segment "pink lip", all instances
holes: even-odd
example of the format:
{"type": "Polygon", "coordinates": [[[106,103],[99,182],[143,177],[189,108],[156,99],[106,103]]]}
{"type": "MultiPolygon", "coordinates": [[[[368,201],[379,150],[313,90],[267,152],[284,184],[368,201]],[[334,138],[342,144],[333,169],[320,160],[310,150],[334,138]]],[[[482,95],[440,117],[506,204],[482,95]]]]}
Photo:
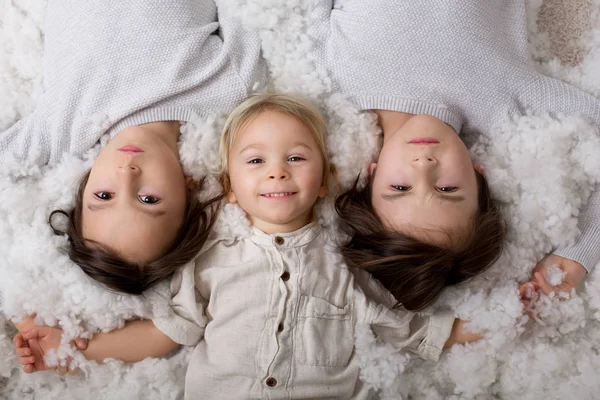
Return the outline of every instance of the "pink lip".
{"type": "Polygon", "coordinates": [[[128,152],[139,153],[144,152],[143,150],[138,147],[131,145],[127,145],[117,150],[124,152],[128,152]]]}
{"type": "Polygon", "coordinates": [[[407,143],[412,144],[439,144],[439,140],[432,138],[416,138],[411,140],[407,143]]]}

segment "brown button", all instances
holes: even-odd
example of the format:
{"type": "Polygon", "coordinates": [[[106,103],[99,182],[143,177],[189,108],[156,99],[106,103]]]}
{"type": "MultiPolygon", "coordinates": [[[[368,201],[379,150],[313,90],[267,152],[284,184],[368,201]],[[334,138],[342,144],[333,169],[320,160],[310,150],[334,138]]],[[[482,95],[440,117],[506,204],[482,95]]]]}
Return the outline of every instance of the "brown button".
{"type": "Polygon", "coordinates": [[[290,275],[288,271],[286,271],[281,275],[281,279],[284,281],[288,281],[290,277],[290,275]]]}
{"type": "Polygon", "coordinates": [[[275,238],[275,243],[278,245],[283,245],[285,241],[283,237],[277,236],[275,238]]]}
{"type": "Polygon", "coordinates": [[[284,328],[283,324],[281,322],[278,326],[278,332],[282,332],[284,328]]]}
{"type": "Polygon", "coordinates": [[[275,378],[271,377],[268,377],[266,381],[266,385],[270,387],[275,387],[277,384],[277,380],[275,378]]]}

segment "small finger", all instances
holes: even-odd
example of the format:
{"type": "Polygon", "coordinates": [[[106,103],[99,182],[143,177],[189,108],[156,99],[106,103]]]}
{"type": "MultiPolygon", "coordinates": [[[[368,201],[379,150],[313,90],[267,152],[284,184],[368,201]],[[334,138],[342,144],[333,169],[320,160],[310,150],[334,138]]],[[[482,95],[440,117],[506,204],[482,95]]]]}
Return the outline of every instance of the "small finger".
{"type": "Polygon", "coordinates": [[[13,338],[13,342],[16,347],[23,347],[24,341],[21,333],[19,333],[13,338]]]}
{"type": "Polygon", "coordinates": [[[24,366],[23,369],[25,373],[31,373],[35,372],[35,369],[33,364],[28,364],[24,366]]]}
{"type": "Polygon", "coordinates": [[[24,357],[31,356],[31,349],[26,347],[21,347],[16,350],[17,354],[21,357],[24,357]]]}
{"type": "Polygon", "coordinates": [[[21,365],[25,365],[32,364],[35,362],[35,357],[31,356],[27,357],[21,357],[19,358],[19,362],[21,365]]]}
{"type": "Polygon", "coordinates": [[[26,332],[23,332],[22,335],[24,340],[28,340],[37,338],[38,334],[38,329],[36,328],[34,328],[26,332]]]}
{"type": "Polygon", "coordinates": [[[88,341],[87,339],[80,338],[76,338],[75,341],[76,346],[79,350],[83,350],[87,349],[88,341]]]}
{"type": "Polygon", "coordinates": [[[60,376],[65,376],[67,373],[67,368],[63,366],[59,366],[56,370],[56,373],[60,376]]]}
{"type": "Polygon", "coordinates": [[[519,291],[521,299],[530,299],[534,298],[536,294],[537,286],[534,282],[527,282],[519,287],[519,291]]]}
{"type": "Polygon", "coordinates": [[[557,297],[561,300],[569,300],[571,297],[571,291],[561,285],[560,284],[557,288],[557,297]]]}
{"type": "Polygon", "coordinates": [[[554,292],[554,287],[549,284],[544,277],[542,273],[538,272],[537,271],[534,275],[536,279],[536,283],[537,283],[540,289],[546,295],[551,297],[554,292]]]}
{"type": "Polygon", "coordinates": [[[564,292],[570,295],[572,291],[574,288],[574,286],[568,282],[562,282],[561,284],[557,286],[557,288],[560,292],[564,292]]]}

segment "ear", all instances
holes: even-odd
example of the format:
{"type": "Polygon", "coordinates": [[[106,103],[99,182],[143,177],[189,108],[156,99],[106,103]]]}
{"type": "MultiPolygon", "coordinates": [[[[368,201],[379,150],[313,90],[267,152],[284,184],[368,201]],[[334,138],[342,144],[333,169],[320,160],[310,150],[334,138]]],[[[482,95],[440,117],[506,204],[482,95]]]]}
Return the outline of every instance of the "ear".
{"type": "Polygon", "coordinates": [[[373,174],[377,166],[377,163],[374,163],[374,162],[369,165],[368,172],[369,177],[371,177],[373,174]]]}
{"type": "Polygon", "coordinates": [[[233,204],[237,203],[237,198],[235,194],[232,190],[230,190],[227,195],[227,198],[229,202],[233,204]]]}
{"type": "Polygon", "coordinates": [[[326,185],[322,185],[319,191],[319,195],[318,196],[319,198],[323,198],[327,195],[328,191],[328,189],[326,185]]]}
{"type": "Polygon", "coordinates": [[[187,189],[190,191],[196,191],[200,188],[198,188],[198,184],[194,179],[194,178],[190,176],[186,176],[185,178],[186,184],[187,189]]]}
{"type": "Polygon", "coordinates": [[[484,167],[480,164],[479,165],[478,163],[473,165],[475,170],[480,173],[480,174],[485,175],[485,171],[484,167]]]}

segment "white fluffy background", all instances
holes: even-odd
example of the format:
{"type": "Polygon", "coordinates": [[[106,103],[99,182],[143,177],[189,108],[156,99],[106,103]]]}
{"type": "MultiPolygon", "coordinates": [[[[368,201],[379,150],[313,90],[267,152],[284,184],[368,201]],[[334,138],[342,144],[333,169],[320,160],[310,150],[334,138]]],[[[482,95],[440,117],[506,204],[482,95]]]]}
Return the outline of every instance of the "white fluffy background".
{"type": "MultiPolygon", "coordinates": [[[[595,399],[600,391],[600,276],[597,269],[589,276],[584,287],[567,302],[543,298],[538,306],[544,318],[533,322],[524,317],[517,296],[517,282],[525,281],[536,261],[553,247],[576,237],[576,214],[600,176],[600,142],[596,130],[576,118],[552,119],[541,114],[508,120],[493,133],[494,141],[478,138],[472,154],[485,165],[495,197],[501,201],[510,229],[505,254],[491,271],[468,285],[447,290],[438,305],[453,307],[461,318],[472,319],[474,329],[488,329],[487,339],[468,346],[456,346],[445,353],[439,363],[426,362],[401,355],[376,342],[368,328],[359,327],[357,334],[357,353],[363,364],[362,376],[386,399],[410,398],[423,399],[595,399]]],[[[0,287],[5,297],[4,312],[7,317],[37,313],[41,323],[61,324],[70,335],[78,335],[81,324],[91,331],[113,329],[134,316],[146,317],[166,311],[164,285],[142,298],[111,294],[88,280],[57,248],[67,241],[53,235],[45,220],[50,210],[71,205],[77,179],[93,160],[96,148],[83,161],[70,156],[52,170],[21,170],[17,167],[0,174],[0,287]]],[[[341,96],[328,94],[330,86],[326,71],[315,70],[307,28],[311,21],[310,10],[302,0],[222,0],[251,26],[262,31],[264,54],[271,70],[273,88],[304,93],[319,101],[330,122],[331,133],[328,142],[342,182],[346,187],[375,154],[378,138],[373,118],[352,108],[341,96]]],[[[87,367],[89,374],[62,378],[51,372],[28,375],[21,373],[11,344],[11,330],[0,312],[0,398],[19,399],[97,398],[126,399],[164,399],[181,397],[189,349],[183,349],[167,358],[146,360],[130,366],[116,362],[87,367]]],[[[32,111],[41,88],[41,68],[45,0],[0,0],[0,130],[32,111]]],[[[564,24],[566,1],[530,1],[530,39],[532,52],[542,70],[600,96],[600,0],[573,1],[590,8],[583,15],[592,22],[573,37],[570,31],[549,34],[547,28],[564,24]],[[577,62],[562,63],[555,58],[557,48],[567,54],[577,54],[577,62]],[[545,26],[538,28],[537,19],[541,8],[545,14],[545,26]]],[[[201,177],[215,164],[220,117],[207,120],[197,120],[185,127],[181,145],[182,160],[188,172],[201,177]]],[[[224,213],[219,226],[234,229],[246,226],[239,211],[229,206],[224,213]]],[[[330,201],[322,207],[322,223],[336,227],[330,201]]]]}

